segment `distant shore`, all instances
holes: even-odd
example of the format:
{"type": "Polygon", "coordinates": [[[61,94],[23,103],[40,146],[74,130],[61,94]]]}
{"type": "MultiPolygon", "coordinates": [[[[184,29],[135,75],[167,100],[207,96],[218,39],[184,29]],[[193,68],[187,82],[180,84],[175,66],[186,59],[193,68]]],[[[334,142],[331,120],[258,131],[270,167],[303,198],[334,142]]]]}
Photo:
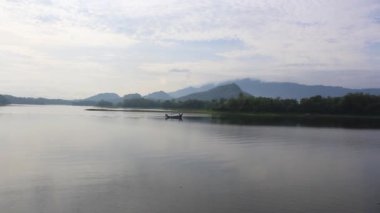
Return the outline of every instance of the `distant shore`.
{"type": "Polygon", "coordinates": [[[173,110],[157,109],[117,109],[101,108],[89,108],[84,110],[89,111],[109,111],[113,112],[111,111],[120,112],[170,112],[173,110]]]}
{"type": "Polygon", "coordinates": [[[262,125],[285,126],[300,126],[323,127],[330,127],[359,128],[369,128],[380,129],[380,116],[359,115],[339,114],[322,114],[300,113],[259,113],[237,112],[225,112],[210,110],[180,109],[126,109],[94,108],[90,108],[86,111],[98,111],[121,112],[152,112],[159,113],[180,112],[184,113],[184,119],[191,121],[200,121],[205,119],[215,123],[226,124],[249,125],[262,125]]]}
{"type": "Polygon", "coordinates": [[[338,114],[329,114],[307,113],[263,113],[241,112],[228,112],[212,110],[208,110],[186,109],[141,109],[139,108],[133,109],[113,108],[115,109],[107,108],[88,108],[84,110],[91,111],[112,111],[119,112],[117,111],[126,112],[175,112],[192,113],[211,114],[215,115],[232,116],[238,116],[261,117],[298,117],[302,118],[307,117],[311,118],[319,117],[323,117],[334,118],[332,117],[341,118],[367,118],[371,119],[380,120],[380,115],[372,115],[338,114]]]}

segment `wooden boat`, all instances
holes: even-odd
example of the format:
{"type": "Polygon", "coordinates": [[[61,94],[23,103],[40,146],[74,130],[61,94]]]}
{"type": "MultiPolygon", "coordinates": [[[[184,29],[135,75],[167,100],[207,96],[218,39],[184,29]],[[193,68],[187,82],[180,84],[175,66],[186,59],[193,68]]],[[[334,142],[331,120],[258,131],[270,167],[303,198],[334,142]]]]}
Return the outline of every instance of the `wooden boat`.
{"type": "Polygon", "coordinates": [[[183,113],[177,113],[179,114],[171,115],[165,114],[165,118],[168,119],[182,119],[182,117],[183,113]]]}

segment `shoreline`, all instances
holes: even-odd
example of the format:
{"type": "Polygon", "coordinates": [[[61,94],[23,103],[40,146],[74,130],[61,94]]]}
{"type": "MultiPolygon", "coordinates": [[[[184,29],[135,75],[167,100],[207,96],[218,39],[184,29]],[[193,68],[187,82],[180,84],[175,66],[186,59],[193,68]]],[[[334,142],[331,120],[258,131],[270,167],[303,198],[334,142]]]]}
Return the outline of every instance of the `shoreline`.
{"type": "Polygon", "coordinates": [[[229,112],[217,111],[207,110],[185,109],[138,109],[140,108],[132,109],[121,109],[99,108],[87,108],[86,111],[108,111],[113,112],[111,111],[120,112],[175,112],[190,113],[209,114],[215,116],[234,116],[238,117],[242,116],[255,117],[266,117],[270,118],[271,117],[276,118],[274,117],[303,118],[359,118],[363,118],[376,120],[380,120],[380,115],[366,115],[344,114],[324,114],[302,113],[260,113],[238,112],[229,112]]]}
{"type": "Polygon", "coordinates": [[[171,112],[174,110],[167,110],[161,109],[163,110],[157,109],[113,109],[103,108],[105,109],[97,108],[88,108],[84,110],[89,111],[102,111],[119,112],[171,112]]]}

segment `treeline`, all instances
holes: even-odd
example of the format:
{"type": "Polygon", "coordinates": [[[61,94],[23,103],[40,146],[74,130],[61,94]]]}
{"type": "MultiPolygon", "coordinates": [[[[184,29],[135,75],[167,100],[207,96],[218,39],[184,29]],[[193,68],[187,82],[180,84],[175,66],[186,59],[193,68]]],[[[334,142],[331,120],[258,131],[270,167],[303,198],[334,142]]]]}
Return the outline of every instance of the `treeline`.
{"type": "Polygon", "coordinates": [[[344,114],[367,115],[380,115],[380,96],[378,96],[360,93],[354,93],[352,94],[348,94],[342,97],[329,97],[315,96],[308,98],[304,98],[299,101],[292,99],[287,99],[256,97],[251,97],[241,96],[235,99],[231,99],[221,104],[216,110],[225,111],[238,111],[242,112],[265,113],[305,113],[328,114],[344,114]]]}
{"type": "Polygon", "coordinates": [[[17,98],[12,96],[0,95],[0,106],[12,103],[33,104],[54,104],[77,105],[96,105],[102,107],[146,108],[182,109],[208,110],[230,112],[265,113],[305,113],[328,114],[342,114],[365,115],[380,115],[380,96],[358,93],[353,93],[340,97],[328,97],[316,96],[299,100],[293,99],[270,98],[249,96],[241,94],[239,97],[230,99],[223,99],[208,101],[192,100],[180,101],[176,100],[158,101],[141,98],[131,99],[125,99],[123,102],[115,104],[105,101],[96,102],[88,101],[68,101],[57,99],[47,99],[39,98],[35,99],[29,98],[17,98]]]}
{"type": "Polygon", "coordinates": [[[210,110],[218,111],[231,112],[264,113],[305,113],[328,114],[344,114],[367,115],[380,115],[380,96],[371,95],[360,93],[356,93],[352,94],[348,94],[342,97],[328,97],[316,96],[299,100],[293,99],[289,99],[271,98],[247,96],[242,94],[237,98],[208,101],[193,100],[181,101],[172,100],[164,101],[155,101],[142,98],[125,100],[121,103],[115,105],[109,102],[103,101],[99,102],[97,106],[108,107],[143,108],[185,109],[210,110]]]}
{"type": "Polygon", "coordinates": [[[174,109],[214,109],[216,105],[216,101],[212,101],[188,100],[184,101],[170,100],[163,101],[151,100],[143,98],[138,98],[140,99],[132,99],[124,100],[123,102],[116,105],[117,107],[132,108],[153,108],[174,109]]]}
{"type": "Polygon", "coordinates": [[[97,104],[97,102],[95,101],[81,100],[73,100],[55,99],[41,98],[21,97],[17,97],[9,95],[0,95],[0,105],[13,104],[18,104],[39,105],[67,105],[88,106],[93,106],[97,104]]]}

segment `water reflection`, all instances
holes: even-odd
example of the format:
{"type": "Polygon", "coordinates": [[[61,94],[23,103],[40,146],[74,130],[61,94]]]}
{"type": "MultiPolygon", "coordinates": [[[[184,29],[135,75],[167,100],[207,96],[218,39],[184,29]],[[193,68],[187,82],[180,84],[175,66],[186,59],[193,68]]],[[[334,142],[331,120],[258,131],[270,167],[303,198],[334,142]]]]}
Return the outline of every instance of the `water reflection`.
{"type": "Polygon", "coordinates": [[[165,120],[163,114],[158,112],[91,112],[78,108],[45,106],[41,107],[2,108],[0,120],[0,208],[2,213],[14,213],[18,212],[41,213],[108,212],[112,213],[131,212],[309,212],[379,212],[380,184],[380,172],[378,166],[380,155],[379,130],[366,129],[322,128],[304,128],[300,126],[230,125],[207,115],[185,114],[182,122],[175,120],[165,120]]]}
{"type": "Polygon", "coordinates": [[[380,128],[380,118],[375,117],[371,117],[329,116],[304,116],[268,115],[248,115],[226,114],[218,114],[207,116],[201,116],[193,114],[189,116],[186,116],[186,120],[196,122],[208,123],[225,124],[249,125],[266,126],[294,126],[317,127],[330,127],[353,128],[361,128],[365,129],[372,128],[376,129],[380,128]]]}

